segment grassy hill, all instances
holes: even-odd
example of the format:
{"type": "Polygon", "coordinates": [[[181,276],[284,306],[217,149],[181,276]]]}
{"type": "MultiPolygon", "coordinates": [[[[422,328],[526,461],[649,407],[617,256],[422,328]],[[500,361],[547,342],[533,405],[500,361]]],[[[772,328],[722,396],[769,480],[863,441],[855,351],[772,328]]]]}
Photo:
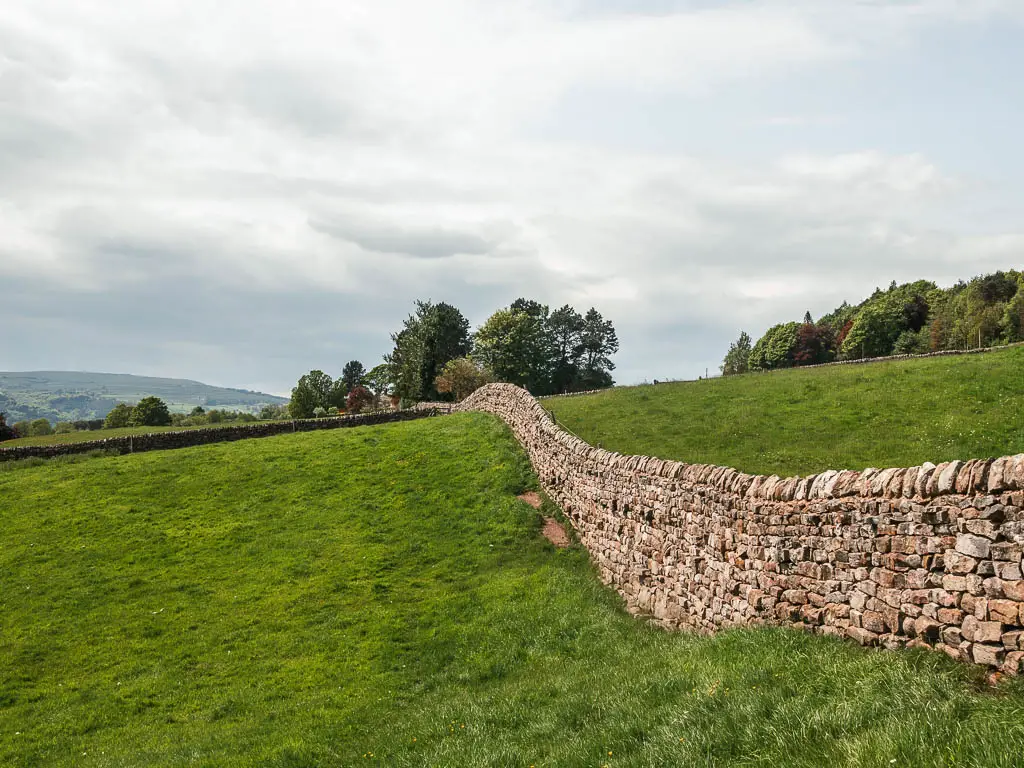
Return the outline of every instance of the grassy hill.
{"type": "Polygon", "coordinates": [[[560,423],[590,442],[620,453],[652,455],[695,463],[728,465],[750,473],[810,474],[829,469],[910,466],[927,461],[993,457],[1024,452],[1024,347],[978,355],[945,357],[743,375],[700,381],[618,388],[598,394],[542,401],[560,423]]]}
{"type": "Polygon", "coordinates": [[[1015,766],[1024,740],[1024,689],[1015,682],[989,692],[978,685],[980,672],[931,652],[873,653],[842,642],[781,630],[733,631],[711,638],[665,633],[625,614],[616,595],[600,585],[582,549],[556,550],[538,535],[539,515],[514,495],[536,483],[522,451],[499,420],[479,413],[442,419],[278,437],[165,452],[18,468],[0,474],[4,524],[0,529],[0,765],[153,766],[524,766],[1015,766]]]}
{"type": "Polygon", "coordinates": [[[173,411],[188,411],[197,405],[233,410],[255,411],[264,405],[285,403],[288,399],[253,391],[212,386],[190,380],[103,373],[55,371],[36,371],[32,372],[0,372],[0,411],[7,411],[9,423],[24,419],[48,418],[51,422],[103,418],[117,402],[137,402],[144,397],[154,395],[164,400],[173,411]]]}

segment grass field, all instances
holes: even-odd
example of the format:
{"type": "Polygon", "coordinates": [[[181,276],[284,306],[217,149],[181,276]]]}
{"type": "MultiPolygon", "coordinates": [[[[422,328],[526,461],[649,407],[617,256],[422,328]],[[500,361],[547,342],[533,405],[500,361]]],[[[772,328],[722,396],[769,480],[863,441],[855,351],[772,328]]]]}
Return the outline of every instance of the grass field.
{"type": "Polygon", "coordinates": [[[93,441],[110,438],[170,431],[176,431],[234,426],[263,422],[224,422],[220,423],[191,426],[169,426],[163,427],[145,426],[129,427],[112,429],[88,430],[34,437],[26,437],[8,441],[0,442],[0,449],[5,448],[24,446],[40,446],[93,441]]]}
{"type": "Polygon", "coordinates": [[[621,388],[593,395],[543,400],[559,422],[587,441],[620,453],[652,455],[690,462],[732,466],[746,472],[783,475],[810,474],[829,469],[906,466],[957,459],[995,457],[1024,451],[1024,347],[981,355],[947,357],[745,375],[700,381],[621,388]]]}
{"type": "Polygon", "coordinates": [[[582,549],[556,550],[539,536],[539,514],[514,496],[535,483],[524,455],[502,424],[486,414],[467,414],[401,424],[330,431],[36,467],[0,474],[0,766],[726,766],[1017,766],[1024,746],[1024,690],[1015,682],[990,691],[979,685],[980,672],[927,652],[883,653],[787,630],[733,631],[711,638],[665,633],[625,614],[616,595],[600,585],[582,549]]]}

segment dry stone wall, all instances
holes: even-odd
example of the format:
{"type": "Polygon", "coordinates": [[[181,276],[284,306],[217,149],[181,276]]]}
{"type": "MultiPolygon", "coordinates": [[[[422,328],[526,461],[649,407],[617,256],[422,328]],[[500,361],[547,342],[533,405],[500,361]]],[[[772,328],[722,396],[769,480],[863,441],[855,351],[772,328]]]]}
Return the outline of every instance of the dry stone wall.
{"type": "Polygon", "coordinates": [[[616,454],[595,447],[559,428],[540,404],[524,390],[509,384],[491,384],[478,390],[455,409],[485,411],[501,416],[527,451],[545,490],[564,509],[605,580],[624,596],[631,611],[647,614],[665,626],[711,631],[738,625],[771,624],[792,626],[888,648],[919,646],[940,650],[951,657],[1018,674],[1024,659],[1024,581],[1021,576],[1024,527],[1024,455],[897,468],[826,472],[808,477],[753,476],[730,468],[616,454]]]}
{"type": "Polygon", "coordinates": [[[181,448],[213,443],[270,436],[289,433],[370,425],[428,417],[440,414],[439,409],[427,407],[422,409],[397,411],[383,411],[345,416],[314,419],[280,421],[258,424],[229,425],[196,429],[168,431],[71,443],[35,446],[0,447],[0,462],[32,458],[52,458],[57,456],[84,453],[96,450],[116,451],[123,454],[147,451],[181,448]]]}

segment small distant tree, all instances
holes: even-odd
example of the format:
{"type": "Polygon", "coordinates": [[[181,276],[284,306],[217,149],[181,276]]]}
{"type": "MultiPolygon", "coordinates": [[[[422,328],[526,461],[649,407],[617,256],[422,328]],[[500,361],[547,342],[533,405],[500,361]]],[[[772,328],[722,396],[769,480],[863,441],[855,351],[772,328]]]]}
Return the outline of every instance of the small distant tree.
{"type": "Polygon", "coordinates": [[[3,412],[0,412],[0,442],[17,438],[18,434],[14,427],[7,424],[7,414],[3,412]]]}
{"type": "Polygon", "coordinates": [[[347,392],[351,392],[356,387],[365,384],[366,371],[362,363],[357,360],[347,362],[343,369],[341,380],[344,384],[347,392]]]}
{"type": "Polygon", "coordinates": [[[30,422],[28,434],[33,437],[46,436],[53,434],[53,430],[48,420],[44,418],[40,418],[30,422]]]}
{"type": "Polygon", "coordinates": [[[353,413],[359,413],[363,410],[373,405],[375,401],[374,395],[365,387],[361,385],[357,385],[348,394],[346,403],[348,412],[353,413]]]}
{"type": "Polygon", "coordinates": [[[322,408],[325,412],[344,407],[347,391],[344,382],[340,379],[336,382],[327,374],[322,371],[314,369],[301,377],[293,390],[288,408],[292,417],[299,419],[312,417],[316,408],[322,408]]]}
{"type": "Polygon", "coordinates": [[[21,420],[13,424],[13,430],[17,433],[17,437],[25,437],[29,435],[30,422],[26,420],[21,420]]]}
{"type": "Polygon", "coordinates": [[[76,430],[75,426],[73,422],[63,421],[65,422],[59,422],[54,425],[54,434],[63,434],[75,432],[76,430]]]}
{"type": "Polygon", "coordinates": [[[364,377],[364,385],[372,391],[375,395],[380,396],[388,394],[392,385],[392,372],[390,366],[386,363],[381,363],[370,370],[364,377]]]}
{"type": "Polygon", "coordinates": [[[752,348],[752,339],[746,332],[741,332],[739,338],[731,344],[720,367],[723,376],[742,374],[748,372],[749,359],[752,348]]]}
{"type": "Polygon", "coordinates": [[[200,416],[206,413],[205,409],[201,406],[197,405],[190,411],[189,416],[193,417],[200,416]]]}
{"type": "Polygon", "coordinates": [[[279,405],[269,404],[262,407],[258,415],[258,420],[278,420],[287,418],[289,414],[288,409],[286,405],[279,405]]]}
{"type": "Polygon", "coordinates": [[[794,361],[793,354],[797,339],[800,324],[793,322],[779,324],[770,328],[753,347],[748,362],[750,368],[754,370],[768,370],[780,368],[791,367],[794,361]]]}
{"type": "Polygon", "coordinates": [[[453,395],[456,400],[460,402],[481,386],[494,381],[493,375],[486,369],[479,365],[470,357],[461,357],[450,361],[445,365],[440,376],[435,380],[435,388],[440,393],[453,395]]]}
{"type": "Polygon", "coordinates": [[[167,405],[159,397],[151,396],[142,399],[132,410],[130,426],[169,426],[172,420],[167,405]]]}
{"type": "Polygon", "coordinates": [[[616,332],[611,321],[606,319],[594,308],[590,308],[585,315],[583,329],[580,337],[582,350],[581,363],[581,386],[585,389],[595,389],[609,387],[614,383],[610,372],[616,367],[609,357],[618,351],[619,345],[616,332]]]}
{"type": "Polygon", "coordinates": [[[796,365],[812,365],[830,362],[834,359],[834,351],[835,339],[834,334],[830,326],[822,324],[804,323],[798,329],[796,342],[793,349],[793,360],[796,365]]]}
{"type": "Polygon", "coordinates": [[[133,406],[126,403],[118,403],[107,415],[104,422],[104,427],[110,429],[121,428],[130,426],[133,414],[133,406]]]}

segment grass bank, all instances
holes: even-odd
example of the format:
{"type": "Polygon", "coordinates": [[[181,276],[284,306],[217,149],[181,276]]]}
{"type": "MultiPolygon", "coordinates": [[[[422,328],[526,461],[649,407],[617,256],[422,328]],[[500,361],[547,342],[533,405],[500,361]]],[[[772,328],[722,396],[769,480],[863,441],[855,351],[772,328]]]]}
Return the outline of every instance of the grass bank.
{"type": "Polygon", "coordinates": [[[783,475],[810,474],[829,469],[906,466],[957,459],[993,457],[1024,452],[1024,347],[981,355],[947,357],[745,375],[707,380],[621,388],[586,396],[547,399],[542,402],[560,422],[587,441],[621,453],[651,455],[690,462],[732,466],[746,472],[783,475]]]}
{"type": "Polygon", "coordinates": [[[979,685],[979,672],[932,653],[880,653],[791,631],[734,631],[711,638],[665,633],[625,614],[616,595],[599,584],[583,550],[556,550],[538,535],[539,515],[514,496],[535,482],[523,453],[500,422],[482,414],[305,434],[24,469],[0,476],[0,766],[559,766],[1017,766],[1024,741],[1024,691],[1015,682],[992,692],[979,685]]]}

